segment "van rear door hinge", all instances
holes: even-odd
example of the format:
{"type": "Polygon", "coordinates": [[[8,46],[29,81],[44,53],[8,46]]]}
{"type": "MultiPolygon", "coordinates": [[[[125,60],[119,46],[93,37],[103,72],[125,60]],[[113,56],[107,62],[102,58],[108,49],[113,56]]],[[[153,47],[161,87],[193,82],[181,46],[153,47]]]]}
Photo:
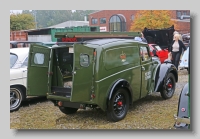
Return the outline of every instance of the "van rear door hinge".
{"type": "Polygon", "coordinates": [[[53,75],[53,72],[49,72],[46,74],[50,75],[53,75]]]}

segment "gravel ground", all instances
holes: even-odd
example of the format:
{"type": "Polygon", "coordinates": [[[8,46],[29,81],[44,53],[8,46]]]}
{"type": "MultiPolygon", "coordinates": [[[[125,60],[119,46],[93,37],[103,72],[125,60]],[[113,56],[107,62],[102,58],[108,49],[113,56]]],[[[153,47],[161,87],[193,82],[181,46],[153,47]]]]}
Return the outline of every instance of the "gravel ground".
{"type": "Polygon", "coordinates": [[[177,113],[179,95],[183,87],[188,81],[188,75],[187,70],[179,70],[179,80],[176,86],[175,95],[171,99],[167,100],[162,99],[159,93],[147,97],[134,103],[134,104],[129,110],[126,117],[122,120],[118,122],[111,122],[107,121],[106,117],[106,113],[99,109],[94,109],[78,110],[77,113],[70,115],[66,115],[61,112],[58,108],[53,105],[53,103],[45,99],[40,98],[35,99],[23,103],[21,108],[18,111],[10,113],[10,129],[173,129],[174,122],[173,115],[177,113]]]}

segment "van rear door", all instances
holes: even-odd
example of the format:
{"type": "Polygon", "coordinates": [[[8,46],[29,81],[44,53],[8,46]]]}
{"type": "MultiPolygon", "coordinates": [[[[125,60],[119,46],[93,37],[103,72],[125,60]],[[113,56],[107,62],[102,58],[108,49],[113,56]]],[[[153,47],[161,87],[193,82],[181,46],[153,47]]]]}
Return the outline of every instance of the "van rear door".
{"type": "Polygon", "coordinates": [[[81,44],[75,44],[73,48],[74,54],[73,65],[73,85],[71,97],[71,101],[74,102],[89,101],[91,97],[91,91],[93,79],[93,63],[94,65],[93,58],[94,48],[92,48],[85,46],[81,44]]]}
{"type": "Polygon", "coordinates": [[[49,68],[49,63],[51,60],[51,55],[52,49],[49,48],[41,45],[31,44],[29,52],[28,66],[27,81],[27,95],[32,96],[46,96],[46,95],[49,90],[50,84],[48,84],[50,74],[48,74],[49,68]]]}

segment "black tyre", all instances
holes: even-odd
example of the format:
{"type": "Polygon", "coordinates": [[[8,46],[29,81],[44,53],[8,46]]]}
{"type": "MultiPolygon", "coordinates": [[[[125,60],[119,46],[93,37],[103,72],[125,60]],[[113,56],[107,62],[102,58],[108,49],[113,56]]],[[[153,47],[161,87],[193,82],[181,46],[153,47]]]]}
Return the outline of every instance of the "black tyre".
{"type": "Polygon", "coordinates": [[[161,92],[160,92],[163,99],[168,99],[172,97],[174,93],[176,85],[175,78],[173,74],[171,73],[169,73],[165,81],[162,89],[161,92]]]}
{"type": "Polygon", "coordinates": [[[78,108],[74,108],[66,107],[59,107],[60,111],[64,113],[65,114],[72,114],[77,112],[78,108]]]}
{"type": "Polygon", "coordinates": [[[117,122],[118,121],[123,120],[126,115],[129,108],[129,96],[127,90],[126,90],[122,88],[121,88],[117,90],[116,90],[112,96],[111,101],[110,99],[107,113],[107,117],[109,121],[117,122]]]}
{"type": "Polygon", "coordinates": [[[18,87],[10,87],[10,112],[15,111],[16,111],[20,108],[22,100],[24,99],[24,95],[22,90],[18,87]]]}

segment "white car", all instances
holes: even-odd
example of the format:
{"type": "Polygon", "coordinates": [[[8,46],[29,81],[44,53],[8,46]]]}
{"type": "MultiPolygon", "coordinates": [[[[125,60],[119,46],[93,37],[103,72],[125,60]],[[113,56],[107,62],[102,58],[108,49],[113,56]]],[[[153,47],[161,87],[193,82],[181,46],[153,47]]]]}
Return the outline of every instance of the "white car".
{"type": "MultiPolygon", "coordinates": [[[[37,96],[27,96],[26,92],[27,78],[27,67],[28,61],[29,47],[21,47],[23,48],[11,48],[10,51],[10,111],[14,111],[18,110],[20,106],[22,101],[26,100],[28,98],[39,97],[37,96]]],[[[51,47],[53,45],[57,43],[55,42],[41,42],[19,41],[10,41],[10,45],[16,45],[15,47],[18,45],[16,44],[25,44],[28,46],[30,46],[31,43],[38,43],[46,45],[47,47],[51,47]]],[[[46,97],[44,96],[39,96],[42,97],[46,97]]]]}
{"type": "Polygon", "coordinates": [[[188,64],[189,60],[188,62],[189,54],[189,46],[182,56],[181,61],[179,65],[180,68],[183,69],[187,69],[188,71],[188,64]]]}
{"type": "Polygon", "coordinates": [[[26,81],[27,76],[27,72],[28,56],[29,48],[13,48],[11,49],[10,50],[10,111],[14,111],[19,109],[20,106],[22,101],[26,99],[26,85],[27,79],[26,81]]]}

